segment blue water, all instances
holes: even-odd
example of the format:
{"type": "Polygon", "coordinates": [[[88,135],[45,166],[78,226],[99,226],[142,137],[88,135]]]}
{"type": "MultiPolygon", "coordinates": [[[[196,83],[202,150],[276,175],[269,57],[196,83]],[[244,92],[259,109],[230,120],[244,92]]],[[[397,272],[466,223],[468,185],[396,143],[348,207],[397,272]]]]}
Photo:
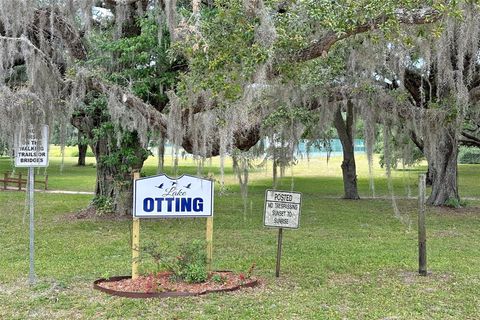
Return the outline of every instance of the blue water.
{"type": "MultiPolygon", "coordinates": [[[[341,156],[343,151],[341,143],[339,139],[332,139],[330,142],[331,146],[331,150],[330,155],[333,156],[341,156]]],[[[309,152],[309,157],[327,156],[328,152],[325,148],[318,149],[311,145],[309,152]]],[[[365,153],[365,145],[363,139],[354,139],[354,150],[356,154],[361,154],[365,153]]],[[[307,145],[307,140],[303,140],[298,144],[297,154],[300,158],[307,157],[307,151],[306,153],[307,145]]],[[[167,143],[166,147],[165,154],[168,155],[172,154],[172,145],[167,143]]],[[[155,148],[152,148],[152,153],[156,156],[156,152],[155,148]]],[[[182,150],[180,147],[180,152],[182,150]]]]}
{"type": "MultiPolygon", "coordinates": [[[[333,156],[342,155],[343,149],[341,143],[339,139],[333,139],[330,141],[331,155],[333,156]]],[[[354,139],[354,149],[355,153],[360,154],[365,153],[365,145],[363,139],[354,139]]],[[[318,149],[311,146],[309,152],[309,156],[326,156],[328,152],[325,148],[318,149]]],[[[298,147],[298,154],[305,156],[307,155],[306,149],[307,151],[307,141],[305,140],[300,143],[298,147]]]]}

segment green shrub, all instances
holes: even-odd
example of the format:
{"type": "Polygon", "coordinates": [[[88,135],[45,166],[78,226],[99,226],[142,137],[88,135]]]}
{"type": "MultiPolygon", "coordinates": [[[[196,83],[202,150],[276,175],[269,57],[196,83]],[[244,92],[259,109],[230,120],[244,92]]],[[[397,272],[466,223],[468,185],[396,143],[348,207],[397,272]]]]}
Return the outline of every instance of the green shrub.
{"type": "Polygon", "coordinates": [[[467,206],[467,202],[464,200],[460,200],[456,198],[450,198],[446,200],[444,204],[447,207],[455,208],[459,208],[466,207],[467,206]]]}
{"type": "MultiPolygon", "coordinates": [[[[88,147],[86,155],[86,157],[93,157],[95,156],[93,152],[90,147],[88,147]]],[[[79,156],[79,152],[77,147],[75,150],[70,153],[70,156],[73,157],[77,157],[79,156]]]]}
{"type": "Polygon", "coordinates": [[[157,266],[157,272],[161,267],[172,273],[171,279],[178,281],[185,281],[189,283],[198,283],[206,281],[208,276],[206,262],[207,262],[204,242],[196,240],[181,246],[179,254],[174,257],[155,243],[151,242],[142,247],[142,251],[150,257],[157,266]]]}
{"type": "Polygon", "coordinates": [[[185,281],[189,283],[198,283],[205,282],[207,278],[208,274],[205,265],[197,264],[191,264],[187,266],[185,274],[185,281]]]}
{"type": "Polygon", "coordinates": [[[151,258],[155,264],[157,273],[160,272],[162,267],[168,258],[168,253],[166,253],[166,250],[153,241],[147,241],[141,248],[141,252],[145,254],[151,258]]]}
{"type": "Polygon", "coordinates": [[[171,271],[174,272],[177,277],[181,279],[191,283],[195,283],[202,282],[206,280],[208,275],[206,265],[207,260],[204,241],[195,240],[190,243],[185,244],[181,247],[179,256],[176,257],[173,264],[174,266],[171,271]]]}
{"type": "Polygon", "coordinates": [[[97,214],[101,215],[108,214],[112,213],[114,211],[113,208],[113,199],[109,197],[103,196],[96,196],[92,201],[93,206],[96,210],[97,214]]]}
{"type": "Polygon", "coordinates": [[[211,278],[211,279],[213,282],[221,284],[226,282],[226,278],[222,276],[219,274],[214,274],[211,278]]]}
{"type": "Polygon", "coordinates": [[[461,147],[459,152],[458,161],[461,164],[480,164],[480,150],[479,148],[469,147],[461,147]]]}

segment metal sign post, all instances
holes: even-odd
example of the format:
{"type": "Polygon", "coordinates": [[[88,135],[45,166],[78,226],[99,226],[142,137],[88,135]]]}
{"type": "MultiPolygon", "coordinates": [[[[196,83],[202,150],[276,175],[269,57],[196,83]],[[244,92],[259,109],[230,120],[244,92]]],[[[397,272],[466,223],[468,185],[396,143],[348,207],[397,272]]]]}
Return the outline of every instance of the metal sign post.
{"type": "Polygon", "coordinates": [[[276,277],[278,278],[280,275],[280,264],[282,252],[283,231],[283,228],[279,228],[278,231],[278,238],[277,249],[276,268],[276,277]]]}
{"type": "MultiPolygon", "coordinates": [[[[34,173],[35,167],[48,167],[48,126],[44,126],[42,130],[42,138],[40,142],[36,137],[34,132],[30,132],[28,138],[23,140],[20,133],[18,133],[15,138],[15,167],[28,167],[27,194],[26,193],[29,207],[29,284],[32,285],[36,282],[34,251],[34,213],[35,209],[34,190],[34,173]]],[[[21,177],[19,183],[21,187],[21,177]]]]}
{"type": "Polygon", "coordinates": [[[295,192],[271,190],[266,190],[265,199],[264,222],[264,226],[269,227],[278,228],[277,256],[276,259],[276,277],[280,277],[280,269],[282,252],[283,236],[283,228],[296,229],[299,227],[299,221],[301,205],[301,193],[295,192]]]}
{"type": "Polygon", "coordinates": [[[36,278],[34,266],[34,167],[29,167],[28,191],[29,207],[30,220],[29,225],[29,232],[30,236],[29,247],[30,254],[29,255],[29,284],[32,285],[36,282],[36,278]]]}

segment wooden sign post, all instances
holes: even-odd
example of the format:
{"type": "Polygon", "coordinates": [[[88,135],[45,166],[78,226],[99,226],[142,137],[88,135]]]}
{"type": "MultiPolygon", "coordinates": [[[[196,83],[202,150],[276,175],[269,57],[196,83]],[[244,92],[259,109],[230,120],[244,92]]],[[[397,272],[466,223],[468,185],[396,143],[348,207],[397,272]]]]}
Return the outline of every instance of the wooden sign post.
{"type": "Polygon", "coordinates": [[[425,204],[426,194],[426,175],[422,173],[419,177],[419,204],[418,227],[418,237],[419,259],[419,274],[423,276],[427,276],[427,263],[426,240],[425,212],[426,210],[425,204]]]}
{"type": "Polygon", "coordinates": [[[134,179],[132,242],[132,278],[134,279],[138,277],[139,260],[140,250],[139,240],[140,236],[140,219],[145,218],[191,218],[206,217],[206,243],[207,265],[209,272],[212,267],[213,245],[213,214],[214,186],[213,181],[188,175],[183,175],[175,179],[164,175],[159,175],[143,178],[136,173],[134,179]]]}
{"type": "MultiPolygon", "coordinates": [[[[140,246],[140,219],[135,217],[134,216],[132,223],[132,279],[134,279],[138,278],[139,274],[139,268],[140,246]]],[[[135,183],[136,180],[140,178],[140,176],[139,172],[135,172],[133,178],[135,183]]]]}
{"type": "Polygon", "coordinates": [[[276,263],[276,277],[280,277],[280,269],[282,253],[283,235],[283,228],[294,229],[298,229],[299,223],[301,204],[301,193],[285,191],[270,190],[266,190],[265,199],[264,222],[264,226],[274,228],[278,228],[278,237],[276,263]]]}
{"type": "Polygon", "coordinates": [[[211,271],[212,269],[213,246],[213,217],[208,217],[206,223],[206,242],[207,250],[207,271],[211,271]]]}

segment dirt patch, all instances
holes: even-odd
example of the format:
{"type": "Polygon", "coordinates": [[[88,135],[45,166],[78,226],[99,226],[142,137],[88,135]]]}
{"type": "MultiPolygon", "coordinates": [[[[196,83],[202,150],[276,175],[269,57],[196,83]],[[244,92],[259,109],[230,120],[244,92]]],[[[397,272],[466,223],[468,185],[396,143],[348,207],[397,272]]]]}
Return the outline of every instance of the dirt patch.
{"type": "Polygon", "coordinates": [[[418,272],[408,271],[403,271],[399,273],[399,277],[401,278],[403,283],[408,285],[413,284],[421,283],[422,284],[428,284],[433,282],[438,284],[442,283],[446,283],[451,281],[453,276],[447,273],[428,272],[426,276],[419,276],[418,272]]]}
{"type": "Polygon", "coordinates": [[[480,207],[471,207],[467,206],[467,207],[458,208],[444,207],[440,207],[430,208],[430,211],[434,213],[439,215],[460,216],[480,216],[480,207]]]}
{"type": "Polygon", "coordinates": [[[209,274],[207,281],[199,283],[189,283],[182,281],[177,281],[172,278],[172,273],[168,272],[160,272],[154,275],[141,276],[134,280],[129,277],[120,277],[108,279],[101,279],[96,281],[94,287],[108,293],[122,295],[117,293],[128,294],[122,296],[139,297],[152,297],[156,296],[161,297],[162,293],[169,297],[168,293],[176,293],[176,295],[199,295],[212,292],[231,291],[239,289],[243,287],[252,287],[258,284],[259,280],[253,277],[247,278],[242,273],[238,274],[228,271],[216,271],[209,274]],[[136,294],[153,294],[150,296],[141,296],[136,294]]]}
{"type": "Polygon", "coordinates": [[[432,237],[437,238],[442,238],[459,237],[463,234],[455,230],[438,230],[440,231],[436,231],[432,232],[432,237]]]}
{"type": "Polygon", "coordinates": [[[81,210],[77,212],[68,214],[62,217],[61,220],[66,221],[86,220],[109,221],[116,221],[131,220],[133,216],[121,215],[116,215],[113,213],[99,213],[93,206],[89,206],[89,207],[81,210]]]}
{"type": "Polygon", "coordinates": [[[368,274],[361,276],[357,276],[349,274],[341,273],[343,274],[338,274],[334,273],[329,276],[327,281],[328,285],[334,287],[339,286],[343,286],[358,285],[365,282],[366,278],[370,278],[370,274],[368,274]]]}
{"type": "Polygon", "coordinates": [[[418,272],[402,270],[384,270],[376,274],[366,273],[362,275],[340,274],[333,274],[328,277],[328,286],[359,286],[373,281],[379,284],[387,283],[396,280],[405,285],[423,284],[440,283],[447,283],[451,281],[454,275],[448,273],[428,272],[427,276],[420,276],[418,272]]]}

